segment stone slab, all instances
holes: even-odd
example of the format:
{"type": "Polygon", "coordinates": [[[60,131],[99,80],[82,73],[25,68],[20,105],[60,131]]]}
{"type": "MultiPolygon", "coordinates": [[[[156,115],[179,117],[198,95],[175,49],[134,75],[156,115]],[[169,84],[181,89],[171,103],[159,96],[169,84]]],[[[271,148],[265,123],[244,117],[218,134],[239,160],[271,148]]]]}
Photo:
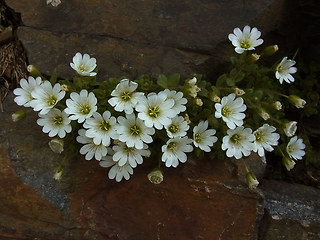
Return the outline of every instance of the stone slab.
{"type": "Polygon", "coordinates": [[[35,123],[37,115],[33,112],[16,124],[11,121],[11,114],[20,108],[14,104],[12,93],[5,100],[3,105],[5,112],[0,115],[0,165],[0,238],[23,239],[83,239],[111,240],[116,239],[122,240],[159,239],[175,239],[179,240],[210,239],[251,240],[257,240],[257,229],[263,210],[261,196],[255,192],[249,191],[246,185],[238,181],[231,168],[230,162],[226,161],[191,160],[175,169],[165,169],[163,182],[158,185],[154,185],[149,182],[146,175],[155,165],[157,161],[151,158],[140,167],[136,168],[131,180],[118,183],[107,178],[107,170],[99,166],[97,161],[85,161],[82,156],[55,155],[51,153],[47,144],[49,139],[35,123]],[[54,168],[62,161],[68,163],[61,180],[57,182],[52,179],[54,168]]]}

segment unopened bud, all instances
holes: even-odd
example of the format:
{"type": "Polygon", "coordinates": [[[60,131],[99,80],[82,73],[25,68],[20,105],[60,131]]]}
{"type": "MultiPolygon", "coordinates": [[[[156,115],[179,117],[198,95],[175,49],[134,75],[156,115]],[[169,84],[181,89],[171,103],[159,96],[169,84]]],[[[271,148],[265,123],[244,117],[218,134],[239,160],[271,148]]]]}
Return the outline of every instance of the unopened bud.
{"type": "Polygon", "coordinates": [[[219,103],[221,101],[220,97],[215,94],[210,94],[210,100],[214,102],[219,103]]]}
{"type": "Polygon", "coordinates": [[[154,184],[160,184],[163,180],[163,175],[161,171],[162,170],[157,169],[152,171],[151,171],[147,176],[150,182],[154,184]]]}
{"type": "Polygon", "coordinates": [[[33,78],[34,76],[35,78],[40,76],[41,77],[42,75],[40,71],[33,65],[29,65],[27,66],[27,70],[33,78]]]}
{"type": "Polygon", "coordinates": [[[199,98],[197,98],[195,99],[196,105],[201,106],[203,105],[203,101],[199,98]]]}
{"type": "Polygon", "coordinates": [[[272,55],[279,50],[279,49],[278,45],[271,45],[267,47],[262,51],[262,55],[266,56],[270,56],[272,55]]]}
{"type": "Polygon", "coordinates": [[[59,154],[64,151],[64,143],[63,139],[57,138],[53,138],[55,139],[50,140],[48,144],[50,148],[54,153],[58,153],[59,154]]]}
{"type": "Polygon", "coordinates": [[[186,113],[184,117],[184,119],[189,125],[191,122],[188,114],[186,113]]]}
{"type": "Polygon", "coordinates": [[[236,89],[235,87],[234,92],[237,96],[241,96],[245,94],[245,91],[241,89],[237,88],[236,89]]]}
{"type": "Polygon", "coordinates": [[[189,84],[188,88],[190,96],[194,98],[196,97],[198,92],[201,91],[201,87],[200,89],[196,84],[197,82],[197,78],[196,77],[192,78],[192,79],[188,81],[188,86],[189,84]]]}
{"type": "Polygon", "coordinates": [[[257,188],[258,184],[259,186],[259,182],[256,177],[253,173],[249,171],[248,173],[247,171],[246,178],[247,182],[250,189],[254,189],[257,188]]]}
{"type": "Polygon", "coordinates": [[[295,95],[290,95],[288,98],[289,102],[295,106],[295,107],[300,108],[304,108],[304,107],[306,103],[306,101],[295,95]]]}
{"type": "Polygon", "coordinates": [[[280,101],[277,101],[273,103],[273,105],[274,109],[279,110],[283,109],[282,108],[282,105],[280,101]]]}
{"type": "Polygon", "coordinates": [[[296,164],[294,160],[288,157],[283,157],[282,162],[285,167],[286,167],[287,171],[290,171],[293,167],[294,169],[295,164],[296,164]]]}
{"type": "Polygon", "coordinates": [[[24,110],[20,110],[12,114],[12,120],[13,122],[17,122],[24,118],[26,116],[26,112],[24,110]]]}
{"type": "Polygon", "coordinates": [[[253,63],[259,60],[260,59],[260,55],[258,54],[254,54],[256,53],[248,55],[248,61],[251,63],[253,63]]]}
{"type": "Polygon", "coordinates": [[[295,121],[285,121],[283,124],[283,130],[286,135],[286,136],[291,137],[294,135],[297,129],[297,122],[295,121]]]}
{"type": "Polygon", "coordinates": [[[270,117],[270,115],[263,109],[261,109],[259,113],[259,114],[264,120],[268,120],[270,117]]]}
{"type": "Polygon", "coordinates": [[[61,180],[61,179],[63,172],[64,168],[63,165],[61,165],[57,167],[55,171],[54,176],[53,178],[57,181],[61,180]]]}
{"type": "Polygon", "coordinates": [[[68,86],[66,84],[62,84],[61,86],[61,90],[64,91],[69,91],[68,86]]]}

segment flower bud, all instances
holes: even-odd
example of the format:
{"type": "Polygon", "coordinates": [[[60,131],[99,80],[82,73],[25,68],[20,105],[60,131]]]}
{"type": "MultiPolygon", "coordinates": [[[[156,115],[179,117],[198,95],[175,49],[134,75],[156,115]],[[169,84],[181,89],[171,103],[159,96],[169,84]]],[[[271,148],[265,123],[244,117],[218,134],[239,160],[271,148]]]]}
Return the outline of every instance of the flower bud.
{"type": "Polygon", "coordinates": [[[190,96],[194,98],[196,97],[198,92],[201,91],[201,87],[200,89],[196,84],[197,80],[197,78],[195,77],[193,78],[187,82],[188,84],[188,88],[190,96]]]}
{"type": "Polygon", "coordinates": [[[184,117],[184,119],[189,125],[191,122],[188,114],[186,113],[184,117]]]}
{"type": "Polygon", "coordinates": [[[236,89],[235,87],[234,92],[237,96],[241,96],[245,94],[245,91],[241,89],[237,88],[236,89]]]}
{"type": "Polygon", "coordinates": [[[259,184],[259,182],[256,177],[252,172],[248,171],[246,175],[246,179],[249,187],[251,189],[255,189],[259,184]]]}
{"type": "Polygon", "coordinates": [[[262,55],[266,56],[270,56],[272,55],[279,50],[279,49],[278,45],[271,45],[267,47],[262,51],[262,55]]]}
{"type": "Polygon", "coordinates": [[[22,110],[20,110],[12,114],[12,120],[13,122],[17,122],[24,118],[26,116],[26,112],[22,110]]]}
{"type": "Polygon", "coordinates": [[[195,101],[196,105],[201,106],[203,105],[203,101],[199,98],[196,98],[195,101]]]}
{"type": "Polygon", "coordinates": [[[151,171],[147,176],[150,182],[154,184],[160,184],[163,180],[163,175],[161,171],[162,170],[157,169],[152,171],[151,171]]]}
{"type": "Polygon", "coordinates": [[[31,76],[36,78],[37,77],[42,76],[41,72],[33,65],[28,65],[27,67],[27,71],[29,72],[31,76]]]}
{"type": "Polygon", "coordinates": [[[68,86],[66,84],[62,84],[61,86],[61,90],[64,91],[69,91],[68,86]]]}
{"type": "Polygon", "coordinates": [[[295,95],[289,95],[288,99],[290,103],[292,103],[295,107],[300,108],[304,108],[304,107],[306,103],[306,101],[295,95]]]}
{"type": "Polygon", "coordinates": [[[63,165],[59,165],[56,169],[54,175],[54,177],[53,178],[58,181],[60,180],[63,173],[64,168],[63,165]]]}
{"type": "Polygon", "coordinates": [[[290,171],[295,165],[296,164],[295,161],[288,157],[283,157],[282,162],[285,167],[286,167],[287,171],[290,171]]]}
{"type": "Polygon", "coordinates": [[[54,153],[58,153],[59,154],[64,151],[64,143],[63,139],[59,138],[55,138],[51,140],[50,140],[48,144],[50,148],[54,153]]]}
{"type": "Polygon", "coordinates": [[[297,122],[295,121],[285,121],[283,124],[283,130],[286,135],[286,136],[291,137],[294,135],[297,129],[297,122]]]}
{"type": "Polygon", "coordinates": [[[260,59],[260,55],[258,54],[254,54],[256,53],[252,54],[251,54],[247,56],[248,61],[249,63],[253,63],[259,60],[260,59]]]}
{"type": "Polygon", "coordinates": [[[264,109],[260,109],[259,114],[264,120],[268,120],[270,117],[270,116],[264,109]]]}
{"type": "Polygon", "coordinates": [[[219,103],[221,100],[219,96],[213,93],[211,94],[210,95],[210,100],[214,102],[219,103]]]}
{"type": "Polygon", "coordinates": [[[277,101],[273,103],[273,105],[274,109],[279,110],[283,109],[282,108],[282,105],[280,101],[277,101]]]}

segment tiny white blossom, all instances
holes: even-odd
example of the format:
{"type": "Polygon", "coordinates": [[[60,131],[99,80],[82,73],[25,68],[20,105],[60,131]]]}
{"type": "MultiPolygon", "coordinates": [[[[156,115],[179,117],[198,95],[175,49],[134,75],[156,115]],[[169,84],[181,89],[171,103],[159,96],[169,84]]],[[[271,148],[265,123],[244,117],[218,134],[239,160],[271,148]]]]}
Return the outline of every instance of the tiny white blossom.
{"type": "Polygon", "coordinates": [[[163,92],[159,92],[158,94],[154,93],[150,93],[147,97],[143,97],[136,107],[136,111],[138,112],[138,118],[144,121],[145,125],[148,127],[154,127],[159,130],[163,128],[163,126],[170,125],[172,121],[171,119],[178,114],[172,108],[174,105],[174,99],[167,99],[167,94],[163,92]]]}
{"type": "Polygon", "coordinates": [[[224,122],[226,122],[227,126],[231,129],[235,129],[237,127],[235,126],[239,126],[243,125],[243,119],[245,118],[245,114],[242,112],[246,110],[246,106],[244,103],[243,99],[240,97],[236,98],[236,94],[232,93],[222,98],[221,103],[216,103],[215,106],[216,111],[215,113],[215,117],[218,118],[222,118],[224,122]]]}
{"type": "Polygon", "coordinates": [[[263,126],[259,128],[253,133],[255,136],[254,147],[253,151],[258,153],[259,156],[262,157],[265,155],[265,150],[270,152],[274,150],[272,146],[274,146],[278,145],[278,141],[280,137],[280,135],[279,134],[275,132],[276,128],[268,124],[264,124],[263,126]]]}
{"type": "Polygon", "coordinates": [[[73,62],[71,63],[70,64],[71,68],[73,68],[79,75],[84,76],[94,76],[98,73],[94,72],[93,72],[97,65],[96,64],[96,59],[94,58],[89,58],[91,57],[87,54],[84,54],[82,57],[82,54],[78,52],[73,58],[73,62]]]}
{"type": "Polygon", "coordinates": [[[255,50],[255,48],[263,43],[263,40],[258,38],[261,36],[261,32],[255,27],[251,29],[251,27],[249,26],[245,26],[242,32],[239,28],[235,28],[232,33],[228,35],[229,40],[231,41],[233,46],[235,47],[235,51],[239,54],[241,54],[245,51],[250,50],[255,50]]]}
{"type": "Polygon", "coordinates": [[[255,137],[252,133],[252,130],[249,128],[245,128],[242,126],[240,126],[234,129],[230,129],[227,131],[227,135],[223,137],[222,150],[227,150],[226,153],[227,157],[236,157],[234,158],[239,159],[243,156],[249,156],[254,147],[253,140],[254,142],[255,137]]]}
{"type": "Polygon", "coordinates": [[[81,90],[80,94],[73,92],[69,95],[71,99],[67,99],[66,102],[67,107],[65,110],[66,113],[72,115],[68,117],[72,120],[77,120],[79,124],[80,123],[84,122],[87,118],[90,118],[97,109],[97,99],[93,93],[92,92],[88,93],[88,91],[84,89],[85,90],[81,90]]]}
{"type": "Polygon", "coordinates": [[[200,89],[196,84],[197,82],[197,78],[195,77],[192,78],[192,79],[187,82],[188,86],[189,95],[194,98],[196,97],[198,92],[201,91],[201,87],[200,89]]]}
{"type": "Polygon", "coordinates": [[[123,166],[128,163],[132,168],[136,168],[137,164],[142,164],[143,162],[143,157],[149,157],[151,153],[146,144],[143,144],[143,148],[142,149],[138,149],[134,147],[128,147],[125,143],[121,142],[120,141],[117,145],[113,146],[113,150],[114,152],[113,157],[113,161],[117,162],[120,167],[123,166]]]}
{"type": "Polygon", "coordinates": [[[138,149],[143,149],[143,143],[151,143],[153,140],[151,136],[155,133],[155,129],[150,127],[147,127],[141,119],[137,118],[136,117],[134,113],[126,115],[126,118],[122,116],[118,116],[118,122],[119,124],[117,128],[117,131],[119,135],[119,140],[123,142],[125,142],[128,147],[135,147],[138,149]]]}
{"type": "Polygon", "coordinates": [[[165,128],[167,132],[167,135],[171,138],[181,137],[186,136],[189,126],[182,116],[176,116],[176,117],[172,119],[172,121],[170,125],[166,125],[165,128]]]}
{"type": "Polygon", "coordinates": [[[106,156],[108,152],[108,148],[106,146],[102,145],[102,143],[98,145],[94,144],[93,139],[91,138],[89,138],[85,135],[86,131],[85,129],[80,129],[78,132],[79,136],[75,139],[80,143],[85,145],[80,148],[80,154],[85,155],[85,159],[87,160],[91,160],[93,157],[97,160],[99,161],[103,158],[102,157],[106,156]]]}
{"type": "Polygon", "coordinates": [[[19,106],[30,107],[30,101],[34,99],[31,94],[31,93],[35,88],[36,87],[40,85],[42,80],[41,77],[37,77],[35,80],[33,77],[29,76],[27,80],[23,78],[20,80],[20,84],[21,88],[15,88],[13,92],[16,96],[14,100],[19,106]]]}
{"type": "Polygon", "coordinates": [[[39,119],[37,120],[37,124],[44,127],[43,128],[42,130],[44,133],[48,133],[49,137],[53,137],[57,135],[61,138],[64,138],[66,135],[66,133],[70,133],[72,129],[71,124],[70,125],[71,120],[69,118],[68,120],[68,115],[63,111],[58,110],[60,109],[53,108],[53,109],[48,112],[48,113],[43,115],[39,113],[39,119]]]}
{"type": "Polygon", "coordinates": [[[297,122],[295,121],[291,121],[289,122],[285,122],[283,125],[283,130],[286,135],[286,136],[290,137],[294,136],[295,133],[297,129],[297,122]]]}
{"type": "Polygon", "coordinates": [[[304,148],[305,150],[305,144],[304,144],[302,139],[301,138],[297,138],[297,136],[293,136],[295,137],[292,137],[287,145],[286,149],[289,156],[295,160],[301,160],[305,153],[304,148]]]}
{"type": "Polygon", "coordinates": [[[115,110],[120,112],[125,111],[126,114],[130,114],[133,113],[133,110],[137,104],[139,100],[144,94],[140,92],[135,92],[138,86],[139,85],[135,82],[131,81],[127,79],[122,79],[120,82],[112,92],[111,94],[112,98],[109,99],[108,102],[111,106],[113,106],[115,110]]]}
{"type": "Polygon", "coordinates": [[[276,70],[275,76],[279,81],[281,85],[283,82],[284,81],[288,83],[294,82],[295,79],[294,78],[291,74],[293,74],[297,72],[297,68],[292,66],[296,63],[294,60],[287,59],[287,57],[284,57],[281,62],[277,65],[276,70]]]}
{"type": "Polygon", "coordinates": [[[208,121],[200,121],[198,125],[193,128],[193,142],[195,146],[206,152],[210,152],[211,151],[210,146],[211,148],[216,141],[217,143],[218,138],[215,136],[214,135],[216,134],[216,130],[214,129],[207,129],[208,127],[208,121]]]}
{"type": "Polygon", "coordinates": [[[181,92],[177,92],[174,90],[165,89],[163,92],[166,94],[167,94],[167,99],[172,99],[174,100],[174,104],[172,108],[177,114],[178,114],[185,111],[186,109],[185,103],[186,104],[188,102],[186,98],[183,97],[183,93],[181,92]]]}
{"type": "Polygon", "coordinates": [[[115,117],[111,116],[111,114],[109,111],[105,111],[102,115],[98,112],[94,112],[92,117],[87,119],[86,120],[83,126],[88,129],[86,132],[86,136],[90,138],[93,138],[93,142],[98,145],[101,143],[105,146],[109,146],[111,142],[111,139],[118,139],[119,136],[116,130],[118,125],[115,117]]]}
{"type": "Polygon", "coordinates": [[[187,157],[186,152],[192,152],[193,148],[191,144],[192,140],[185,136],[186,137],[178,138],[173,138],[168,140],[166,144],[162,146],[162,151],[163,153],[162,158],[162,162],[165,162],[166,167],[177,167],[180,161],[181,162],[183,163],[187,161],[187,157]]]}
{"type": "Polygon", "coordinates": [[[46,80],[40,85],[35,87],[35,88],[31,93],[31,94],[34,99],[30,101],[30,105],[34,110],[35,111],[40,111],[40,114],[45,114],[49,112],[60,100],[64,98],[65,94],[65,91],[62,91],[59,83],[56,83],[53,87],[50,82],[46,80]]]}

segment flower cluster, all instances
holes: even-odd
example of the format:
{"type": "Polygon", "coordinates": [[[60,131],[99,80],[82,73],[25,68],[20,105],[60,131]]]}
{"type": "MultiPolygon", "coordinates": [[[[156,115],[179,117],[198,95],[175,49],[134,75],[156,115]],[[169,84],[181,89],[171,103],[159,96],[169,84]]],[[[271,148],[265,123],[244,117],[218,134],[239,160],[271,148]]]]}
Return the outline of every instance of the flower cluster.
{"type": "MultiPolygon", "coordinates": [[[[179,74],[168,76],[160,75],[155,84],[148,76],[144,75],[135,80],[113,78],[102,82],[96,81],[97,69],[96,59],[86,54],[76,53],[70,66],[76,71],[77,76],[72,80],[45,79],[40,75],[20,80],[20,88],[14,89],[15,101],[18,105],[32,108],[39,113],[38,125],[42,126],[42,130],[50,136],[62,139],[73,130],[77,132],[76,140],[81,146],[79,150],[86,160],[97,159],[102,167],[110,168],[108,177],[118,182],[124,179],[128,180],[137,166],[143,163],[144,159],[152,155],[159,159],[158,166],[175,167],[188,160],[188,154],[194,151],[198,154],[220,152],[229,158],[241,159],[255,152],[261,157],[277,148],[283,159],[284,166],[289,170],[294,166],[296,160],[300,160],[305,154],[305,144],[297,134],[297,122],[284,119],[284,100],[298,108],[303,108],[307,102],[296,95],[285,95],[282,86],[283,81],[290,84],[296,79],[291,75],[296,72],[295,61],[285,57],[274,66],[274,76],[266,75],[261,79],[261,72],[266,72],[264,67],[260,72],[256,63],[260,57],[274,54],[278,48],[274,46],[268,47],[260,54],[247,54],[263,43],[260,30],[245,25],[243,32],[237,27],[228,37],[240,57],[231,59],[235,68],[228,74],[224,74],[218,78],[215,84],[201,79],[200,75],[195,75],[181,83],[179,74]],[[279,80],[278,87],[270,87],[276,85],[275,79],[279,80]]],[[[156,169],[147,176],[158,184],[164,179],[160,170],[156,169]]],[[[256,186],[258,182],[253,173],[248,169],[249,186],[256,186]]],[[[59,148],[60,141],[55,141],[52,145],[57,153],[63,151],[63,146],[59,148]]]]}

